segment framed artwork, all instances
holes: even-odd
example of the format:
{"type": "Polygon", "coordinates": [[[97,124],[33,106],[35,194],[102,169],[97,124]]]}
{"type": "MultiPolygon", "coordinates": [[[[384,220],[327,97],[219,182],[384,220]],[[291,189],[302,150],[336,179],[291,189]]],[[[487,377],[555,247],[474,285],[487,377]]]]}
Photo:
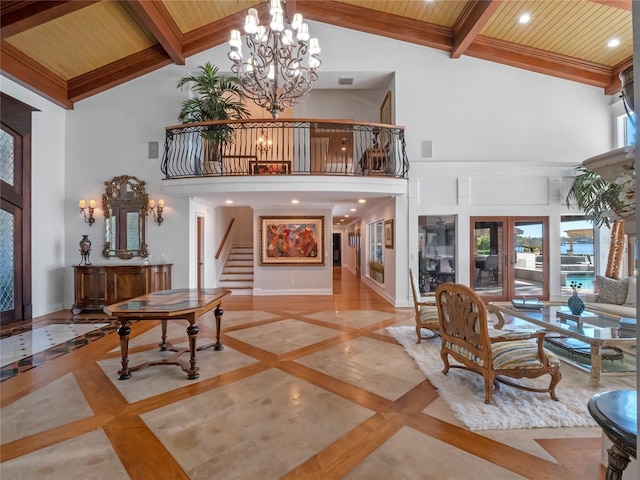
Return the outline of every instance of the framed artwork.
{"type": "Polygon", "coordinates": [[[324,216],[303,217],[287,216],[274,216],[270,217],[260,216],[260,264],[265,265],[324,265],[324,216]]]}
{"type": "Polygon", "coordinates": [[[249,160],[249,170],[251,174],[262,175],[266,175],[289,174],[291,170],[291,161],[263,161],[249,160]]]}
{"type": "Polygon", "coordinates": [[[354,232],[349,232],[348,235],[348,242],[350,247],[355,247],[355,236],[354,232]]]}
{"type": "Polygon", "coordinates": [[[392,249],[394,248],[394,223],[393,219],[389,220],[386,220],[384,223],[385,248],[392,249]]]}

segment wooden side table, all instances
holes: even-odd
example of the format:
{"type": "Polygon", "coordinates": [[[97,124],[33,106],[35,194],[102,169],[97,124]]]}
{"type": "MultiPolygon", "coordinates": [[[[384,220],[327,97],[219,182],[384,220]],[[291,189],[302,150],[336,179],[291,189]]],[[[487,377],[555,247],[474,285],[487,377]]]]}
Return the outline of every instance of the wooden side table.
{"type": "Polygon", "coordinates": [[[116,318],[119,324],[118,333],[120,337],[121,360],[122,368],[119,372],[119,380],[125,380],[130,378],[132,372],[154,365],[178,365],[186,372],[188,379],[199,379],[199,369],[196,365],[196,352],[212,347],[216,350],[222,350],[223,346],[220,340],[221,319],[224,312],[221,307],[222,298],[232,293],[228,290],[219,288],[213,289],[185,289],[165,290],[144,295],[119,303],[105,307],[104,312],[116,318]],[[162,338],[159,346],[161,351],[172,351],[177,353],[171,358],[164,360],[143,363],[134,367],[129,366],[128,352],[131,329],[129,325],[132,320],[144,321],[153,320],[161,320],[162,338]],[[198,318],[213,309],[216,321],[216,342],[210,345],[197,348],[196,341],[199,330],[197,324],[198,318]],[[186,331],[190,348],[176,348],[167,341],[167,320],[185,319],[190,323],[186,331]],[[182,361],[178,358],[185,352],[190,352],[189,361],[182,361]]]}
{"type": "Polygon", "coordinates": [[[605,434],[613,444],[608,451],[608,464],[606,476],[606,480],[617,480],[622,479],[622,474],[630,461],[630,457],[637,458],[637,390],[619,390],[601,393],[593,396],[588,403],[588,409],[591,415],[602,428],[605,434]]]}

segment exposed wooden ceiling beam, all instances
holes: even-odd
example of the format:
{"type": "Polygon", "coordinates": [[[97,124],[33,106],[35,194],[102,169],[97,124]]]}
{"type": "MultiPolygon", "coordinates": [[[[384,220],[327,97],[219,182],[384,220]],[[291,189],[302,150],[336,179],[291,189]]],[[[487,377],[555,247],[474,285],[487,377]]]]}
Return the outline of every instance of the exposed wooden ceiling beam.
{"type": "Polygon", "coordinates": [[[450,54],[451,58],[458,58],[464,54],[466,50],[489,20],[498,8],[502,0],[475,0],[468,3],[460,17],[453,26],[453,48],[450,54]]]}
{"type": "Polygon", "coordinates": [[[185,65],[185,56],[183,53],[183,40],[181,31],[175,21],[166,7],[162,2],[154,0],[152,1],[132,0],[125,3],[125,7],[149,29],[171,58],[177,65],[185,65]]]}
{"type": "Polygon", "coordinates": [[[631,11],[632,9],[632,0],[590,0],[591,2],[598,3],[604,5],[621,9],[631,11]]]}
{"type": "MultiPolygon", "coordinates": [[[[214,47],[228,42],[231,29],[242,29],[245,21],[246,12],[239,12],[184,34],[183,53],[188,57],[214,47]]],[[[268,9],[265,3],[257,7],[261,19],[268,14],[268,9]]]]}
{"type": "Polygon", "coordinates": [[[443,50],[450,51],[453,43],[452,29],[374,10],[334,1],[308,1],[297,0],[297,12],[303,14],[308,19],[355,30],[443,50]]]}
{"type": "Polygon", "coordinates": [[[97,2],[100,0],[66,1],[23,1],[3,0],[0,4],[0,38],[4,39],[73,12],[97,2]]]}
{"type": "Polygon", "coordinates": [[[74,78],[68,81],[68,97],[73,103],[102,92],[165,66],[172,63],[161,45],[156,45],[117,61],[111,63],[87,73],[74,78]]]}
{"type": "Polygon", "coordinates": [[[611,84],[611,67],[545,51],[479,35],[466,51],[466,55],[531,71],[578,82],[598,87],[605,88],[611,84]]]}
{"type": "Polygon", "coordinates": [[[8,43],[3,40],[0,44],[0,70],[2,74],[29,90],[43,97],[64,108],[69,109],[73,107],[73,103],[69,99],[67,93],[67,82],[61,77],[57,75],[39,63],[26,56],[8,43]]]}

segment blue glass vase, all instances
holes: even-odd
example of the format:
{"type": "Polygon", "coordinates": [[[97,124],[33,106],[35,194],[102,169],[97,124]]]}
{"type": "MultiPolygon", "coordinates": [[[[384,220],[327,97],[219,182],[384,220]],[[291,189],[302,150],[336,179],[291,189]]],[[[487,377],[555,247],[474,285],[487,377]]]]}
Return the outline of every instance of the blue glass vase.
{"type": "Polygon", "coordinates": [[[572,314],[576,315],[580,315],[584,311],[585,307],[584,301],[579,297],[577,292],[574,292],[572,296],[568,299],[567,304],[572,314]]]}

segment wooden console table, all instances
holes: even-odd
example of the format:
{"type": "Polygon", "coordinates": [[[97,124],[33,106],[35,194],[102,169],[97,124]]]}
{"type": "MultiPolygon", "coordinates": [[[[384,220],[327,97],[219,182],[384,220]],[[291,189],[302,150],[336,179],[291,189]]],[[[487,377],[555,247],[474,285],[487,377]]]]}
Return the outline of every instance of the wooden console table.
{"type": "Polygon", "coordinates": [[[153,265],[80,265],[74,266],[74,280],[75,298],[71,313],[78,314],[84,309],[95,310],[102,310],[105,306],[159,290],[166,290],[171,288],[171,264],[155,264],[153,265]]]}
{"type": "Polygon", "coordinates": [[[131,377],[131,372],[155,365],[178,365],[186,372],[188,379],[197,379],[199,375],[196,363],[196,351],[207,349],[212,347],[216,350],[222,350],[223,346],[220,340],[221,319],[224,312],[220,307],[223,297],[230,294],[229,290],[218,288],[214,289],[187,289],[165,290],[144,295],[119,303],[105,307],[104,312],[115,317],[120,325],[119,329],[122,369],[118,372],[120,381],[131,377]],[[131,320],[161,320],[162,332],[162,339],[159,346],[161,351],[172,351],[177,353],[170,359],[148,362],[129,368],[128,351],[129,337],[131,330],[129,325],[131,320]],[[214,312],[216,320],[216,343],[196,349],[196,341],[199,330],[197,323],[199,317],[215,308],[214,312]],[[167,320],[185,319],[190,323],[186,330],[188,337],[189,349],[177,349],[167,341],[167,320]],[[180,356],[187,351],[191,352],[189,362],[179,360],[180,356]]]}

